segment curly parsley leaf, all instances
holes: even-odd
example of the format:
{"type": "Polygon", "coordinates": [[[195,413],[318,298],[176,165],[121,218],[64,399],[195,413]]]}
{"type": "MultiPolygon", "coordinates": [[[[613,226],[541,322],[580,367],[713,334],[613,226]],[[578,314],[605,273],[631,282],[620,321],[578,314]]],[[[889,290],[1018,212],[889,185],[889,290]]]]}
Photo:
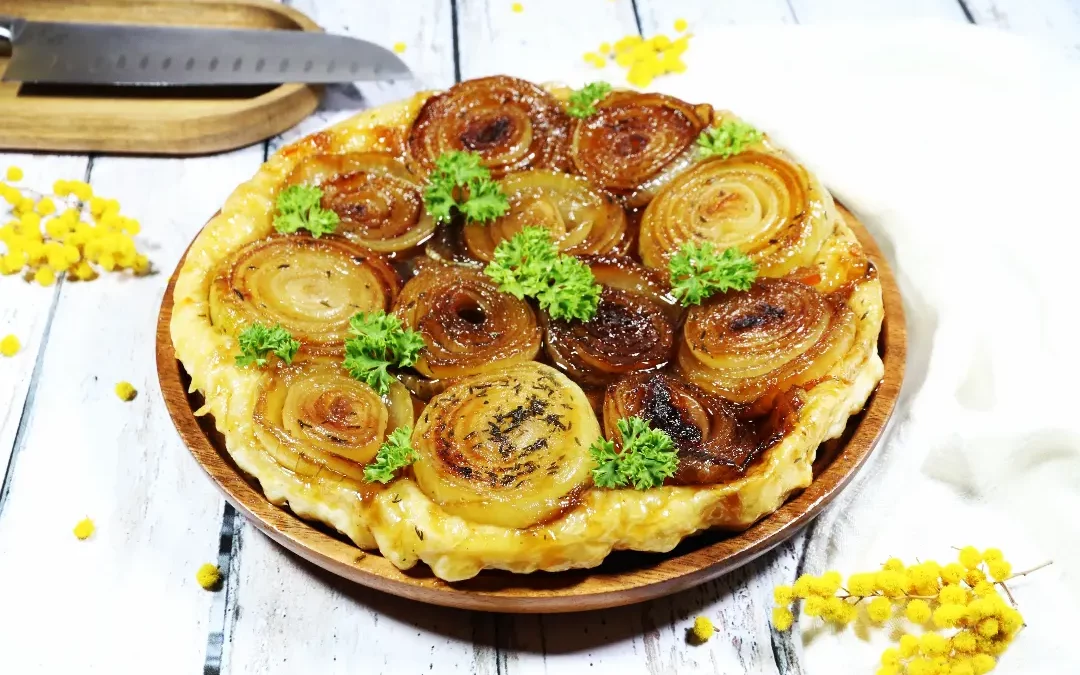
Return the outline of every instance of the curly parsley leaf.
{"type": "Polygon", "coordinates": [[[489,170],[482,165],[480,155],[474,152],[452,151],[441,154],[436,160],[435,167],[429,177],[424,196],[427,212],[439,221],[447,221],[451,219],[455,210],[461,213],[468,222],[484,222],[493,220],[509,211],[508,199],[496,182],[491,179],[489,170]]]}
{"type": "Polygon", "coordinates": [[[617,420],[616,427],[622,439],[622,452],[615,453],[613,442],[600,438],[590,446],[589,452],[596,465],[593,471],[594,482],[599,488],[616,488],[630,485],[639,490],[661,486],[665,479],[674,475],[678,462],[677,452],[670,436],[662,430],[649,428],[648,422],[638,416],[617,420]]]}
{"type": "Polygon", "coordinates": [[[238,337],[238,342],[241,352],[235,359],[236,366],[244,367],[254,364],[260,368],[268,363],[268,355],[273,352],[290,365],[300,345],[299,341],[295,339],[280,324],[270,328],[260,323],[253,323],[243,330],[238,337]]]}
{"type": "Polygon", "coordinates": [[[498,283],[502,291],[521,299],[527,296],[536,298],[540,306],[554,319],[570,319],[589,320],[595,313],[601,290],[588,266],[574,257],[560,254],[556,248],[548,231],[541,227],[525,227],[514,236],[499,243],[495,248],[492,262],[485,268],[485,274],[498,283]]]}
{"type": "Polygon", "coordinates": [[[279,193],[276,204],[277,210],[274,220],[274,226],[277,231],[284,234],[296,233],[301,229],[307,229],[313,237],[319,238],[324,234],[329,234],[335,231],[339,221],[337,213],[329,209],[322,208],[321,203],[323,191],[317,186],[292,185],[279,193]]]}
{"type": "Polygon", "coordinates": [[[670,281],[673,295],[685,306],[701,304],[703,300],[717,293],[732,290],[747,291],[757,275],[756,266],[747,256],[735,248],[729,248],[718,254],[712,243],[706,241],[699,244],[687,241],[669,262],[670,281]]]}
{"type": "Polygon", "coordinates": [[[573,117],[584,118],[596,113],[595,104],[604,98],[611,92],[612,88],[608,82],[598,81],[589,84],[582,88],[571,93],[569,97],[567,113],[573,117]]]}
{"type": "Polygon", "coordinates": [[[381,395],[388,393],[392,379],[388,371],[389,367],[407,367],[415,364],[424,346],[420,333],[402,327],[400,318],[381,312],[359,313],[350,319],[350,331],[354,336],[345,341],[345,351],[344,366],[355,379],[365,382],[381,395]]]}
{"type": "Polygon", "coordinates": [[[395,428],[388,436],[377,452],[375,460],[364,468],[364,477],[367,482],[377,482],[385,484],[393,480],[397,471],[413,463],[417,457],[411,445],[411,437],[412,429],[409,425],[395,428]]]}
{"type": "Polygon", "coordinates": [[[730,119],[725,119],[718,126],[705,129],[699,136],[696,142],[700,157],[718,156],[725,159],[743,152],[752,145],[759,142],[763,139],[763,134],[753,126],[740,120],[730,119]]]}

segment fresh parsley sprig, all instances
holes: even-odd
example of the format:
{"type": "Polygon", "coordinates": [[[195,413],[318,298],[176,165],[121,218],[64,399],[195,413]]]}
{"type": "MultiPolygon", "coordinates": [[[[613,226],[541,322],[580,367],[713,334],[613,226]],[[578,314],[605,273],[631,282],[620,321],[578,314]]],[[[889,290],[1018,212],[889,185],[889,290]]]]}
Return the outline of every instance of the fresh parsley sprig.
{"type": "Polygon", "coordinates": [[[631,485],[639,491],[662,485],[665,479],[673,475],[678,465],[677,451],[671,438],[662,430],[650,428],[646,420],[637,416],[617,420],[616,427],[622,439],[622,452],[615,453],[613,442],[602,438],[596,440],[589,448],[590,454],[597,466],[593,470],[594,483],[602,488],[616,488],[631,485]]]}
{"type": "Polygon", "coordinates": [[[367,482],[377,482],[385,484],[393,480],[397,471],[413,463],[416,458],[415,450],[411,446],[410,442],[412,430],[411,426],[403,426],[395,429],[388,436],[377,452],[375,460],[364,468],[364,477],[367,482]]]}
{"type": "Polygon", "coordinates": [[[235,359],[236,366],[244,367],[254,364],[260,368],[268,363],[268,355],[272,352],[290,365],[300,345],[299,341],[295,339],[279,324],[271,328],[257,322],[250,325],[242,331],[238,337],[238,342],[241,352],[235,359]]]}
{"type": "Polygon", "coordinates": [[[424,345],[422,337],[419,333],[403,327],[398,317],[380,311],[369,313],[358,313],[350,319],[350,332],[355,336],[345,341],[345,356],[343,365],[355,379],[365,382],[381,395],[388,393],[392,377],[388,371],[388,367],[407,367],[415,364],[424,345]]]}
{"type": "Polygon", "coordinates": [[[429,183],[424,194],[425,205],[429,214],[439,221],[450,221],[455,210],[462,214],[468,222],[485,222],[495,219],[509,211],[509,202],[497,183],[491,179],[489,170],[481,164],[481,156],[475,152],[452,151],[441,154],[436,160],[435,167],[428,179],[429,183]]]}
{"type": "Polygon", "coordinates": [[[696,305],[716,293],[731,290],[747,291],[757,275],[756,266],[747,256],[735,248],[729,248],[718,254],[712,243],[706,241],[699,244],[687,241],[669,262],[670,280],[673,294],[683,306],[696,305]]]}
{"type": "Polygon", "coordinates": [[[337,213],[321,206],[323,191],[318,186],[292,185],[279,193],[276,201],[277,213],[274,219],[274,226],[277,231],[284,234],[291,234],[303,229],[308,230],[314,238],[319,238],[324,234],[334,233],[339,222],[337,213]]]}
{"type": "Polygon", "coordinates": [[[611,92],[612,88],[608,82],[598,81],[589,84],[582,88],[574,91],[569,96],[567,112],[570,116],[581,118],[588,117],[596,113],[595,104],[604,98],[611,92]]]}
{"type": "Polygon", "coordinates": [[[511,238],[500,242],[495,248],[492,262],[485,267],[485,273],[499,284],[501,290],[521,299],[527,296],[535,298],[542,309],[555,319],[588,321],[595,314],[601,291],[588,265],[574,257],[560,254],[554,244],[548,231],[541,227],[525,227],[511,238]]]}
{"type": "Polygon", "coordinates": [[[763,134],[753,126],[740,120],[732,119],[725,119],[717,126],[705,129],[697,139],[698,152],[700,157],[718,156],[725,159],[743,152],[752,145],[759,142],[763,139],[763,134]]]}

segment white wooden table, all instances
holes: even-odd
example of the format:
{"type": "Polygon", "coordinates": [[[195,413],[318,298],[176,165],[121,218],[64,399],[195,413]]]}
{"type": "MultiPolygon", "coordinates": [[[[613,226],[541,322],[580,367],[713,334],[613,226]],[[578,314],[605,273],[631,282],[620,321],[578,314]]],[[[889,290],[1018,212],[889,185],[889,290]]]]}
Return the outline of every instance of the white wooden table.
{"type": "MultiPolygon", "coordinates": [[[[236,514],[196,466],[172,428],[158,391],[153,356],[155,318],[168,274],[141,279],[108,278],[45,288],[0,277],[0,335],[15,333],[24,344],[17,357],[0,361],[0,673],[57,673],[253,674],[272,673],[618,673],[802,673],[788,637],[769,630],[770,587],[795,579],[810,531],[734,574],[672,597],[629,608],[574,615],[510,616],[455,611],[411,603],[338,580],[276,546],[236,514]],[[715,618],[724,631],[704,647],[688,647],[684,630],[698,613],[715,618]],[[195,583],[194,572],[205,561],[218,561],[228,578],[223,591],[208,594],[195,583]],[[86,515],[93,518],[99,530],[89,542],[76,541],[71,527],[86,515]],[[119,402],[112,389],[119,380],[131,380],[141,393],[132,404],[119,402]]],[[[999,26],[1061,47],[1080,59],[1080,0],[522,0],[524,12],[514,13],[509,0],[296,0],[291,3],[329,30],[388,44],[406,42],[405,59],[435,87],[498,71],[535,77],[627,33],[671,33],[675,18],[686,18],[694,31],[710,24],[784,23],[931,18],[999,26]]],[[[332,90],[322,111],[281,138],[222,155],[192,159],[171,159],[0,154],[0,170],[12,163],[26,169],[25,185],[49,186],[58,178],[85,177],[99,194],[117,198],[145,227],[141,238],[157,268],[168,273],[204,221],[278,146],[363,106],[406,97],[416,84],[358,86],[332,90]]]]}

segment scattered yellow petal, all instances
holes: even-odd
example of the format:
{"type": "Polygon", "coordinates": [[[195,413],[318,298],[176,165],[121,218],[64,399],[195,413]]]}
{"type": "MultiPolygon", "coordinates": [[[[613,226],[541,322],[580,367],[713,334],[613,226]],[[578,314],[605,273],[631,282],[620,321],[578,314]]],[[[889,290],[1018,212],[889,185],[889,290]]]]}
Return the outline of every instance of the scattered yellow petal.
{"type": "Polygon", "coordinates": [[[683,32],[687,30],[688,26],[688,22],[683,18],[675,19],[674,26],[675,31],[679,32],[683,32]]]}
{"type": "MultiPolygon", "coordinates": [[[[403,42],[396,42],[393,46],[393,52],[400,54],[406,52],[406,44],[403,42]]],[[[101,210],[104,210],[104,205],[102,205],[101,210]]],[[[93,205],[92,207],[92,214],[93,212],[93,205]]],[[[99,210],[99,215],[101,212],[99,210]]]]}
{"type": "Polygon", "coordinates": [[[20,350],[21,344],[18,338],[14,334],[10,334],[1,339],[0,340],[0,354],[6,357],[12,357],[20,350]]]}
{"type": "Polygon", "coordinates": [[[44,216],[46,215],[50,215],[56,212],[56,206],[52,199],[44,196],[36,205],[35,209],[37,213],[44,216]]]}
{"type": "Polygon", "coordinates": [[[84,518],[83,520],[79,521],[73,529],[74,535],[80,540],[85,540],[92,536],[95,530],[95,526],[93,522],[90,518],[84,518]]]}
{"type": "Polygon", "coordinates": [[[602,42],[597,50],[601,53],[599,54],[607,55],[611,53],[612,49],[611,43],[606,42],[602,42]]]}
{"type": "Polygon", "coordinates": [[[5,176],[7,180],[14,181],[20,181],[24,177],[24,173],[21,168],[16,166],[12,166],[7,168],[5,176]]]}
{"type": "Polygon", "coordinates": [[[712,637],[715,632],[715,628],[711,620],[704,616],[700,616],[695,619],[691,633],[698,644],[706,642],[712,637]]]}
{"type": "Polygon", "coordinates": [[[126,381],[121,381],[115,385],[115,393],[122,401],[131,401],[137,396],[137,391],[132,384],[126,381]]]}
{"type": "Polygon", "coordinates": [[[521,13],[524,9],[522,3],[515,2],[511,6],[512,11],[516,13],[521,13]]]}
{"type": "Polygon", "coordinates": [[[212,590],[217,586],[221,579],[220,569],[211,563],[204,563],[198,570],[196,574],[196,579],[200,586],[207,590],[212,590]]]}

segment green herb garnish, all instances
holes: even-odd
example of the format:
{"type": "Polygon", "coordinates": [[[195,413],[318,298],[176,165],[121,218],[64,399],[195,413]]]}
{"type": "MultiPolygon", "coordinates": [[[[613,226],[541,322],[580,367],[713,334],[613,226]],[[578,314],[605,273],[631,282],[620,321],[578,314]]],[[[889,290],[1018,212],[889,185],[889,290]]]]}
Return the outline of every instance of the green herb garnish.
{"type": "Polygon", "coordinates": [[[699,136],[696,142],[700,157],[718,156],[725,159],[743,152],[751,145],[760,142],[763,138],[763,134],[750,124],[734,119],[726,119],[717,126],[706,129],[699,136]]]}
{"type": "Polygon", "coordinates": [[[494,258],[485,269],[485,273],[499,284],[501,290],[521,299],[527,296],[535,298],[542,309],[555,319],[588,321],[595,313],[601,290],[587,264],[571,256],[560,254],[554,244],[548,231],[539,227],[525,227],[513,237],[499,243],[494,250],[494,258]]]}
{"type": "Polygon", "coordinates": [[[240,367],[245,367],[254,363],[258,368],[267,364],[269,353],[273,352],[287,363],[291,363],[300,345],[299,341],[294,339],[280,324],[270,328],[260,323],[253,323],[242,331],[238,337],[238,343],[242,354],[236,355],[235,364],[240,367]]]}
{"type": "Polygon", "coordinates": [[[569,97],[567,113],[573,117],[584,118],[596,113],[595,104],[604,98],[611,92],[612,86],[606,82],[598,81],[589,84],[582,88],[571,93],[569,97]]]}
{"type": "Polygon", "coordinates": [[[435,168],[430,175],[424,197],[427,212],[439,221],[450,221],[455,209],[470,222],[487,222],[505,214],[509,209],[509,202],[497,183],[491,179],[489,170],[481,164],[481,156],[475,152],[453,151],[441,154],[436,160],[435,168]]]}
{"type": "Polygon", "coordinates": [[[617,420],[616,427],[622,439],[622,450],[616,454],[613,442],[602,438],[598,439],[589,448],[590,454],[597,465],[593,470],[594,483],[602,488],[615,488],[631,485],[639,491],[662,485],[665,479],[673,475],[678,465],[677,451],[671,438],[662,430],[650,428],[647,421],[637,416],[617,420]]]}
{"type": "Polygon", "coordinates": [[[345,351],[344,366],[355,379],[365,382],[381,395],[388,393],[392,377],[388,372],[389,367],[407,367],[415,364],[424,345],[423,339],[418,332],[403,328],[398,317],[379,311],[366,314],[358,313],[350,319],[350,332],[355,336],[345,341],[345,351]]]}
{"type": "Polygon", "coordinates": [[[335,211],[320,207],[323,194],[321,188],[315,186],[293,185],[279,193],[276,204],[277,212],[273,223],[276,230],[284,234],[291,234],[303,229],[308,230],[314,238],[319,238],[324,234],[334,233],[340,218],[335,211]]]}
{"type": "Polygon", "coordinates": [[[410,443],[412,429],[409,425],[395,428],[388,436],[377,452],[375,460],[364,468],[364,477],[367,482],[377,482],[385,484],[393,480],[397,471],[413,463],[416,458],[415,452],[410,443]]]}
{"type": "Polygon", "coordinates": [[[706,241],[699,244],[687,241],[669,262],[670,280],[673,294],[684,306],[697,305],[713,294],[733,289],[743,291],[748,290],[757,273],[754,263],[744,254],[735,248],[728,248],[721,254],[716,253],[712,243],[706,241]]]}

